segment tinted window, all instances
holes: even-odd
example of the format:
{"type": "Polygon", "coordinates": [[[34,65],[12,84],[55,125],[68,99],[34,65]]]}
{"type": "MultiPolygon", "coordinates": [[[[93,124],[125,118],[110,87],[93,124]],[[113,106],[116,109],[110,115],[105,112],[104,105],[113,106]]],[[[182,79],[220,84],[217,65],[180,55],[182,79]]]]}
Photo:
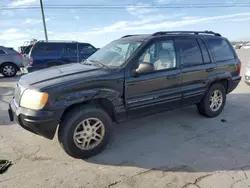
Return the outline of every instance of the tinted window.
{"type": "Polygon", "coordinates": [[[33,50],[32,55],[57,55],[57,50],[61,49],[63,44],[49,43],[38,43],[34,46],[33,50]]]}
{"type": "Polygon", "coordinates": [[[65,43],[61,49],[60,54],[63,56],[77,56],[77,43],[68,43],[70,44],[65,43]]]}
{"type": "Polygon", "coordinates": [[[94,47],[88,44],[79,44],[79,51],[80,55],[92,55],[96,50],[94,47]]]}
{"type": "Polygon", "coordinates": [[[204,43],[205,42],[200,39],[198,39],[199,44],[202,52],[203,58],[203,62],[206,63],[210,63],[211,62],[209,54],[207,49],[204,43]]]}
{"type": "Polygon", "coordinates": [[[224,39],[218,38],[208,38],[207,40],[210,48],[213,53],[216,62],[217,61],[224,61],[228,60],[235,59],[233,52],[229,45],[224,39]]]}
{"type": "Polygon", "coordinates": [[[202,55],[196,39],[181,39],[180,41],[179,39],[179,44],[181,56],[181,62],[183,65],[187,65],[187,66],[191,65],[195,65],[202,64],[203,62],[202,55]]]}
{"type": "Polygon", "coordinates": [[[146,50],[139,60],[139,63],[150,63],[154,66],[154,70],[160,70],[174,68],[176,67],[176,55],[173,41],[169,40],[170,41],[157,42],[153,44],[148,48],[146,50]]]}
{"type": "Polygon", "coordinates": [[[0,50],[0,55],[7,54],[2,50],[0,50]]]}

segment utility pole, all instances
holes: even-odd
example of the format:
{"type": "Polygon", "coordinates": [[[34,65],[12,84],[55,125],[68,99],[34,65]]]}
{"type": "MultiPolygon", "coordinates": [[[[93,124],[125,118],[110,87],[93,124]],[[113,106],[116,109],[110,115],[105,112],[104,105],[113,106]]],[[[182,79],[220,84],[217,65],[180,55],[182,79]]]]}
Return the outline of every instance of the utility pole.
{"type": "Polygon", "coordinates": [[[44,30],[45,38],[45,39],[48,43],[48,37],[47,32],[45,19],[43,7],[43,3],[42,0],[40,0],[40,4],[42,16],[44,30]]]}

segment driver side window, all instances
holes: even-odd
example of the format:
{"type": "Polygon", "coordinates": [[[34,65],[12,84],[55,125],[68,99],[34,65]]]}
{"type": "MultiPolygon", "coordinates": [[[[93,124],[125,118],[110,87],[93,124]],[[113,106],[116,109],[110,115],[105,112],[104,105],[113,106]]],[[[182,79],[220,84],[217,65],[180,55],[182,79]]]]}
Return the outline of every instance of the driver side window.
{"type": "Polygon", "coordinates": [[[150,65],[154,71],[166,69],[176,68],[176,55],[174,46],[174,42],[172,40],[168,40],[168,41],[157,42],[153,44],[148,48],[145,51],[139,59],[139,66],[138,68],[144,64],[150,64],[150,65]]]}

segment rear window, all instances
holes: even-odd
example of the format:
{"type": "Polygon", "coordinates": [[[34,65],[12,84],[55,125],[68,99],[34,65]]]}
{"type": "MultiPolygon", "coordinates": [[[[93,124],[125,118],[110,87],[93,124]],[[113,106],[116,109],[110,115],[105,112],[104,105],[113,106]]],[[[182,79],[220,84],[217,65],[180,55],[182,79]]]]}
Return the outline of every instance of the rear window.
{"type": "Polygon", "coordinates": [[[33,46],[34,45],[28,45],[30,46],[25,46],[21,47],[21,53],[24,54],[29,54],[30,51],[33,46]]]}
{"type": "Polygon", "coordinates": [[[234,53],[233,52],[227,41],[221,38],[208,38],[207,41],[210,48],[214,56],[215,60],[215,61],[219,62],[220,61],[225,61],[235,59],[234,53]]]}
{"type": "Polygon", "coordinates": [[[33,54],[31,55],[57,55],[57,51],[62,48],[62,43],[61,45],[56,43],[36,43],[33,48],[31,53],[33,54]]]}

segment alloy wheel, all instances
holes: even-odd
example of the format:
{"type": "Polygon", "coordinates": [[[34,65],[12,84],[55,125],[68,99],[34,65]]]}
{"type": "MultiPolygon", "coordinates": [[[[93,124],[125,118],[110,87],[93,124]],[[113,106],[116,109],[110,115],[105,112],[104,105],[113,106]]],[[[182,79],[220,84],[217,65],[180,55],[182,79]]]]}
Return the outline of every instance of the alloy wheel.
{"type": "Polygon", "coordinates": [[[76,127],[76,128],[74,132],[73,138],[76,145],[76,146],[82,150],[89,150],[94,148],[101,143],[105,133],[105,127],[102,121],[97,118],[88,118],[84,120],[76,127]]]}
{"type": "Polygon", "coordinates": [[[6,65],[2,68],[4,69],[2,70],[4,75],[11,76],[13,76],[15,73],[15,68],[11,65],[6,65]]]}
{"type": "Polygon", "coordinates": [[[221,91],[219,90],[215,90],[211,93],[213,94],[210,96],[210,109],[215,112],[219,110],[222,105],[223,101],[223,96],[221,91]]]}

